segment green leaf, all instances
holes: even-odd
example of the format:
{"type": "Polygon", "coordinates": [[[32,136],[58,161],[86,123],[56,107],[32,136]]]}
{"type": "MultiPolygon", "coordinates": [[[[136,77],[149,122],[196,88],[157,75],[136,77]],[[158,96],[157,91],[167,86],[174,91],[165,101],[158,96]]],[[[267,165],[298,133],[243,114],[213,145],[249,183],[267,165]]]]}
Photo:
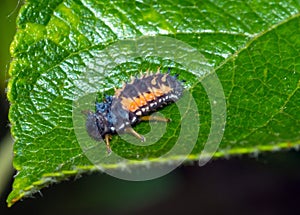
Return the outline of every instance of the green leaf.
{"type": "Polygon", "coordinates": [[[16,141],[14,147],[14,166],[18,171],[13,186],[13,190],[7,200],[10,205],[52,183],[87,172],[102,170],[113,175],[118,173],[123,174],[130,178],[138,167],[159,167],[178,164],[184,160],[205,160],[212,152],[215,157],[274,150],[285,148],[298,147],[300,142],[300,118],[299,114],[300,94],[300,34],[299,1],[197,1],[105,2],[93,1],[63,0],[41,1],[29,0],[21,9],[17,23],[19,29],[11,46],[12,61],[10,67],[11,78],[8,85],[8,97],[11,103],[9,118],[12,126],[12,133],[16,141]],[[111,143],[114,155],[107,157],[104,144],[95,142],[88,137],[84,128],[84,116],[79,112],[87,108],[93,110],[94,99],[101,98],[102,93],[112,94],[114,87],[122,87],[122,81],[128,81],[130,77],[148,69],[156,71],[159,66],[164,73],[170,66],[172,74],[178,73],[180,78],[185,80],[186,92],[182,101],[164,108],[160,113],[173,120],[167,125],[158,123],[154,124],[142,123],[135,127],[139,133],[148,133],[149,138],[159,139],[156,143],[145,147],[140,143],[130,144],[134,139],[127,135],[113,136],[111,143]],[[124,173],[123,168],[133,170],[130,174],[124,173]],[[194,56],[195,50],[202,57],[194,56]],[[177,142],[184,143],[177,148],[177,142]],[[112,65],[105,64],[108,60],[112,65]]]}

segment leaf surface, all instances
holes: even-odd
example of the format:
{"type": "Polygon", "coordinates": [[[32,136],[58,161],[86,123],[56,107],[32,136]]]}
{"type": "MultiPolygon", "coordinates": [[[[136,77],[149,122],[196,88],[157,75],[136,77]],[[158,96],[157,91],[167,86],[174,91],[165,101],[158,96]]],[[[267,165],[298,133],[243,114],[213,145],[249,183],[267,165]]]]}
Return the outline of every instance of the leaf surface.
{"type": "MultiPolygon", "coordinates": [[[[18,172],[15,178],[12,191],[7,200],[9,206],[23,197],[28,196],[51,183],[89,171],[100,171],[83,150],[82,142],[87,143],[86,147],[93,146],[96,141],[88,140],[84,126],[84,116],[79,116],[74,122],[74,111],[80,111],[81,107],[74,110],[74,100],[81,93],[92,89],[101,93],[113,94],[115,87],[122,87],[122,81],[129,81],[130,77],[148,69],[156,71],[159,66],[165,73],[170,66],[172,74],[178,73],[181,80],[186,80],[187,96],[188,102],[191,95],[198,110],[183,101],[179,109],[174,103],[159,112],[173,121],[167,125],[140,123],[135,129],[139,132],[154,138],[158,131],[166,129],[157,142],[147,147],[131,144],[119,136],[114,136],[110,142],[114,153],[129,160],[125,167],[132,168],[137,165],[151,165],[175,162],[188,151],[189,146],[183,144],[182,149],[168,155],[179,137],[183,140],[191,140],[196,134],[196,143],[186,160],[197,160],[209,137],[211,127],[216,126],[222,129],[222,117],[219,125],[211,109],[220,105],[212,100],[209,92],[213,92],[214,83],[205,78],[216,75],[223,89],[226,112],[226,126],[219,136],[224,135],[217,151],[215,157],[263,151],[271,151],[283,148],[298,147],[300,142],[300,118],[299,114],[300,96],[300,34],[299,1],[235,1],[188,1],[102,2],[91,0],[62,0],[42,1],[28,0],[21,10],[17,22],[18,30],[11,47],[12,61],[10,67],[10,76],[8,97],[11,103],[9,116],[12,126],[12,133],[16,141],[14,148],[14,166],[18,172]],[[200,63],[205,68],[209,68],[208,73],[204,75],[200,71],[194,73],[181,64],[160,56],[151,55],[143,57],[138,56],[118,64],[98,77],[97,73],[103,61],[101,53],[121,41],[133,41],[144,36],[163,36],[186,44],[199,52],[203,58],[200,63]],[[180,110],[194,111],[199,118],[199,126],[191,126],[183,123],[180,110]],[[82,135],[77,134],[78,125],[82,125],[82,135]],[[86,74],[96,75],[86,81],[86,74]],[[180,129],[188,127],[188,131],[182,133],[180,129]]],[[[116,158],[107,163],[100,160],[96,162],[105,170],[125,168],[123,163],[116,158]]],[[[115,58],[126,58],[130,52],[116,53],[115,58]]],[[[164,51],[165,47],[158,43],[157,50],[164,51]]],[[[93,102],[82,103],[93,109],[93,102]]],[[[138,43],[136,48],[143,48],[142,43],[138,43]]],[[[196,118],[187,118],[191,122],[196,118]]],[[[175,47],[176,53],[181,51],[175,47]]],[[[96,97],[101,100],[101,94],[96,97]]]]}

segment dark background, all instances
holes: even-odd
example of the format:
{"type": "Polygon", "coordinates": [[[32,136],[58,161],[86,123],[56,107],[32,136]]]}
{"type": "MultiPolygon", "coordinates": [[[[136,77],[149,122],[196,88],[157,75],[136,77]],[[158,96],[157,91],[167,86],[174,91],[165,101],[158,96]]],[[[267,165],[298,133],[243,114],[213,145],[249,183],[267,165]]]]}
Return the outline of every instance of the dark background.
{"type": "MultiPolygon", "coordinates": [[[[120,180],[104,174],[83,175],[83,177],[69,180],[44,189],[30,198],[17,203],[10,208],[6,206],[6,198],[11,189],[13,179],[10,180],[4,192],[0,194],[0,215],[25,213],[36,214],[129,214],[203,214],[286,214],[300,214],[300,173],[299,169],[300,159],[299,152],[292,150],[288,151],[263,153],[258,155],[246,155],[224,159],[213,160],[204,167],[199,167],[196,162],[181,166],[170,174],[155,180],[142,182],[131,182],[120,180]]],[[[17,0],[0,0],[0,27],[1,31],[0,44],[0,86],[1,90],[0,97],[0,151],[2,147],[4,138],[9,131],[7,116],[8,104],[5,94],[5,87],[8,79],[7,68],[10,60],[9,53],[9,46],[15,32],[15,21],[19,5],[17,0]]]]}

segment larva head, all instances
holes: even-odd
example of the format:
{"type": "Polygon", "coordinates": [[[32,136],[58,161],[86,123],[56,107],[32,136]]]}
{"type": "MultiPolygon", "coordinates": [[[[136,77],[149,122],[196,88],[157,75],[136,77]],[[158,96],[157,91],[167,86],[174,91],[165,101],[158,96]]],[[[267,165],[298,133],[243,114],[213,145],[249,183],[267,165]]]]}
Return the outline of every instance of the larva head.
{"type": "Polygon", "coordinates": [[[96,140],[103,140],[105,134],[107,133],[108,129],[107,123],[104,116],[100,113],[93,113],[89,111],[89,112],[86,113],[87,118],[86,123],[86,128],[88,133],[90,137],[94,138],[96,140]]]}

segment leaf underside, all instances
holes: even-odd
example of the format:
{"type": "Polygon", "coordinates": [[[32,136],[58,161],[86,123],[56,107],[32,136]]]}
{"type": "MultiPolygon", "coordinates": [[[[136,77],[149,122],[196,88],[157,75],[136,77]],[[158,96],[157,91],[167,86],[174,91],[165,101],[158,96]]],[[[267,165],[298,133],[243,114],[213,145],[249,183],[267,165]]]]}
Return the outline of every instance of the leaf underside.
{"type": "MultiPolygon", "coordinates": [[[[206,60],[206,64],[215,72],[223,87],[226,105],[226,124],[222,140],[214,157],[221,157],[234,154],[255,153],[262,151],[272,151],[284,148],[298,147],[300,142],[300,117],[298,109],[300,102],[300,35],[299,0],[282,2],[272,1],[223,1],[183,1],[119,2],[102,2],[91,0],[62,0],[42,1],[28,0],[21,10],[17,22],[18,30],[11,47],[12,60],[11,64],[8,97],[11,104],[9,116],[12,127],[11,131],[16,141],[14,147],[14,166],[18,172],[15,178],[12,191],[7,200],[9,206],[22,198],[28,196],[51,183],[85,172],[98,170],[83,152],[74,128],[74,122],[72,116],[74,99],[80,90],[77,84],[82,74],[87,72],[87,59],[101,64],[101,60],[94,54],[116,42],[146,36],[165,36],[181,41],[198,51],[206,60]]],[[[155,72],[159,66],[164,73],[170,66],[172,74],[180,74],[188,93],[194,98],[200,122],[197,141],[187,160],[197,160],[208,138],[212,121],[211,103],[200,77],[194,74],[180,64],[169,59],[150,55],[145,58],[137,57],[117,65],[110,71],[106,72],[102,84],[95,83],[100,93],[113,94],[115,87],[122,87],[122,81],[129,81],[131,77],[149,69],[155,72]]],[[[170,105],[159,112],[172,119],[159,141],[151,146],[143,147],[130,144],[117,135],[112,137],[111,144],[114,153],[131,160],[127,165],[132,167],[145,158],[151,162],[162,163],[174,161],[184,154],[179,152],[163,159],[154,159],[171,150],[180,134],[180,115],[175,105],[170,105]]],[[[140,133],[147,133],[152,129],[148,123],[140,123],[135,129],[140,133]]],[[[117,162],[102,167],[109,168],[121,168],[121,164],[117,162]]],[[[191,134],[185,133],[187,139],[191,134]]]]}

